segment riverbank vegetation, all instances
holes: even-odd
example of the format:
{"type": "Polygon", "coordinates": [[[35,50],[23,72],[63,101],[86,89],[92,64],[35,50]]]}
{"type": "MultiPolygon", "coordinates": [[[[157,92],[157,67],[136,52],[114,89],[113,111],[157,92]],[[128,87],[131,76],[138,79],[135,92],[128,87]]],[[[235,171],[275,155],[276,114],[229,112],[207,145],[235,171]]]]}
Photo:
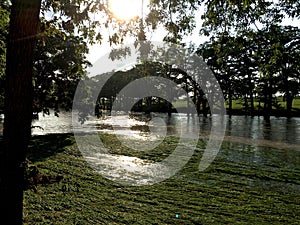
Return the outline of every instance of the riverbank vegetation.
{"type": "MultiPolygon", "coordinates": [[[[292,110],[291,112],[288,116],[285,110],[286,108],[286,102],[284,101],[284,97],[277,97],[273,100],[275,100],[277,104],[277,107],[273,106],[270,116],[276,116],[280,117],[289,116],[299,117],[300,115],[300,97],[295,97],[294,101],[293,99],[292,110]]],[[[244,101],[243,99],[233,99],[232,102],[231,115],[251,115],[247,109],[245,108],[244,101]]],[[[253,116],[264,116],[263,110],[264,106],[264,103],[260,101],[256,98],[254,98],[254,105],[253,116]]],[[[187,106],[187,102],[185,101],[179,100],[174,103],[174,108],[186,108],[187,106]]],[[[225,106],[228,113],[229,107],[229,103],[227,100],[225,106]]]]}
{"type": "MultiPolygon", "coordinates": [[[[178,109],[184,112],[189,112],[190,107],[194,107],[198,113],[206,116],[211,113],[212,109],[221,109],[220,104],[220,98],[205,93],[212,93],[218,88],[214,85],[208,85],[205,76],[198,76],[194,74],[189,74],[180,69],[167,64],[154,62],[149,62],[136,65],[135,67],[125,71],[118,71],[114,73],[107,73],[98,75],[86,81],[87,85],[86,89],[94,91],[92,99],[97,99],[96,108],[95,112],[101,114],[101,110],[111,110],[117,98],[118,105],[121,111],[128,102],[136,102],[131,111],[154,112],[176,112],[178,109]],[[154,96],[150,96],[137,101],[138,97],[132,93],[131,96],[119,96],[121,90],[135,80],[149,77],[149,76],[168,79],[177,84],[177,87],[167,88],[167,90],[161,90],[159,85],[153,87],[153,91],[158,91],[166,95],[172,93],[172,104],[161,98],[154,96]],[[100,93],[97,87],[104,85],[100,93]],[[206,90],[201,90],[204,85],[206,90]],[[182,94],[181,90],[187,92],[182,94]],[[208,100],[210,98],[210,105],[208,100]]],[[[245,91],[248,87],[244,85],[242,80],[235,79],[235,86],[231,86],[232,92],[229,96],[227,90],[229,87],[222,76],[215,74],[218,81],[221,86],[225,102],[226,114],[231,115],[263,116],[268,119],[271,116],[280,116],[291,117],[300,116],[299,92],[296,77],[293,81],[294,88],[292,97],[288,97],[279,87],[275,88],[276,85],[281,85],[280,81],[273,83],[272,94],[265,97],[265,90],[261,89],[265,81],[260,79],[255,79],[255,83],[251,95],[245,91]]]]}
{"type": "MultiPolygon", "coordinates": [[[[274,97],[274,102],[276,102],[277,103],[272,106],[272,109],[270,113],[270,116],[284,117],[299,117],[300,115],[300,97],[295,97],[291,106],[291,109],[289,113],[286,110],[287,105],[284,97],[274,97]]],[[[249,111],[249,107],[250,106],[246,107],[243,99],[238,99],[232,100],[231,113],[229,114],[234,115],[244,115],[261,116],[265,116],[264,111],[265,105],[260,99],[254,98],[254,101],[253,106],[254,106],[252,114],[249,111]]],[[[227,102],[226,105],[227,110],[229,110],[229,102],[227,102]]]]}
{"type": "MultiPolygon", "coordinates": [[[[68,134],[35,136],[31,142],[29,150],[28,158],[37,168],[40,175],[51,177],[64,177],[58,182],[38,183],[36,189],[29,189],[25,191],[24,206],[24,224],[165,224],[297,224],[299,220],[299,200],[300,170],[299,165],[300,155],[298,151],[290,150],[273,149],[266,147],[256,147],[240,144],[223,143],[222,147],[215,161],[208,169],[203,172],[198,171],[198,166],[205,144],[205,140],[200,140],[196,152],[187,165],[175,176],[163,182],[150,186],[133,187],[120,185],[104,178],[90,168],[77,149],[73,136],[68,134]]],[[[105,134],[100,137],[114,149],[111,135],[105,134]]],[[[177,140],[169,137],[168,142],[170,146],[177,140]]],[[[164,153],[168,146],[157,150],[164,153]]],[[[151,160],[152,156],[148,154],[147,159],[151,160]]]]}

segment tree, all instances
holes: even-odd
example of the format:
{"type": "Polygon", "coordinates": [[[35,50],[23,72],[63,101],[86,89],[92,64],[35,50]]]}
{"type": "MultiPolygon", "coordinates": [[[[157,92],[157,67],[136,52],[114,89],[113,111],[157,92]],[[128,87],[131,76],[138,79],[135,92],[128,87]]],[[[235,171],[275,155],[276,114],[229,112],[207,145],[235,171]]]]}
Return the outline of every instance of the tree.
{"type": "MultiPolygon", "coordinates": [[[[266,118],[269,118],[272,112],[272,107],[278,107],[275,96],[277,92],[285,93],[286,104],[287,108],[287,115],[291,114],[292,100],[299,92],[297,86],[299,86],[299,61],[299,28],[295,27],[283,27],[281,23],[284,17],[299,18],[299,1],[294,0],[277,2],[273,1],[257,0],[246,0],[242,1],[228,0],[219,0],[215,1],[202,1],[206,6],[206,10],[202,17],[204,21],[201,33],[211,36],[211,41],[205,44],[208,48],[206,52],[215,52],[206,58],[214,71],[220,82],[227,85],[223,86],[225,92],[224,95],[227,96],[227,90],[231,90],[233,86],[230,81],[236,81],[238,85],[235,86],[234,92],[244,98],[244,108],[253,115],[254,107],[254,91],[259,90],[260,98],[264,103],[264,113],[266,118]],[[250,109],[248,103],[248,98],[250,101],[250,109]],[[226,38],[227,35],[230,39],[226,38]]],[[[205,55],[205,47],[203,44],[198,50],[205,55]]],[[[229,107],[231,109],[230,98],[229,94],[229,107]]]]}
{"type": "MultiPolygon", "coordinates": [[[[89,31],[84,21],[88,21],[87,10],[93,5],[82,1],[83,11],[78,5],[74,4],[70,1],[44,1],[41,6],[41,0],[13,0],[11,5],[10,14],[9,35],[7,39],[5,90],[5,103],[4,105],[5,115],[3,136],[4,144],[0,151],[0,192],[1,198],[0,209],[3,215],[1,220],[5,221],[9,221],[9,224],[22,224],[22,211],[25,157],[31,134],[31,129],[33,94],[33,77],[34,53],[37,37],[47,37],[54,32],[50,29],[44,29],[53,27],[60,28],[60,32],[62,37],[75,33],[75,27],[71,25],[73,21],[77,28],[76,32],[92,42],[94,39],[101,40],[100,36],[94,30],[97,22],[93,23],[89,31]],[[59,14],[59,17],[40,23],[39,17],[41,8],[42,7],[42,14],[51,9],[54,12],[59,14]]],[[[103,6],[99,2],[93,4],[101,8],[103,6]]],[[[68,73],[65,75],[70,76],[68,73]]],[[[73,40],[77,39],[73,37],[73,40]]]]}
{"type": "Polygon", "coordinates": [[[4,140],[4,148],[1,149],[0,156],[1,173],[0,178],[1,211],[3,221],[9,221],[10,224],[22,224],[22,211],[25,155],[31,133],[32,105],[33,96],[32,79],[33,58],[38,28],[39,16],[41,4],[40,0],[34,0],[30,1],[22,0],[12,1],[10,17],[9,33],[7,45],[6,68],[5,110],[5,115],[3,136],[4,140]]]}
{"type": "MultiPolygon", "coordinates": [[[[35,113],[42,112],[49,114],[49,109],[54,109],[57,116],[60,107],[68,111],[71,108],[73,95],[75,91],[78,81],[86,75],[86,67],[90,65],[86,58],[87,51],[89,50],[85,39],[77,35],[63,31],[55,27],[53,23],[48,21],[44,18],[41,18],[39,29],[39,34],[35,50],[34,57],[33,82],[34,88],[34,102],[33,109],[35,113]]],[[[5,0],[0,6],[1,15],[2,17],[0,27],[1,32],[0,39],[0,62],[1,66],[0,77],[0,112],[2,112],[4,107],[4,92],[6,43],[9,21],[9,3],[5,0]]]]}
{"type": "MultiPolygon", "coordinates": [[[[33,108],[32,106],[33,98],[33,81],[34,51],[37,38],[43,43],[47,38],[53,34],[59,33],[63,39],[70,37],[69,41],[76,40],[75,33],[77,37],[82,37],[84,41],[91,43],[102,40],[101,28],[109,29],[113,31],[109,38],[110,44],[122,42],[125,36],[132,35],[137,37],[140,32],[140,24],[138,18],[125,23],[114,18],[106,6],[106,1],[66,0],[62,1],[48,0],[43,1],[39,0],[11,0],[10,14],[9,35],[7,40],[5,90],[5,101],[4,108],[5,112],[4,131],[4,147],[0,151],[0,165],[1,207],[0,209],[3,214],[2,221],[10,221],[10,224],[22,224],[22,213],[24,166],[26,152],[31,133],[31,124],[33,108]],[[46,20],[39,20],[39,14],[46,20]],[[49,19],[49,13],[54,14],[49,19]],[[99,13],[97,18],[94,14],[99,13]]],[[[174,14],[163,21],[170,33],[175,35],[171,40],[178,40],[183,37],[177,34],[182,34],[191,29],[192,18],[182,13],[178,16],[175,15],[178,10],[184,11],[188,5],[184,3],[181,9],[179,3],[174,4],[173,1],[169,1],[167,6],[173,8],[172,13],[168,11],[168,15],[174,14]],[[175,17],[180,19],[174,22],[175,17]]],[[[156,16],[157,8],[154,8],[147,18],[147,23],[154,26],[160,22],[156,16]]],[[[36,91],[41,86],[34,80],[36,91]]],[[[68,69],[80,71],[80,68],[71,67],[68,69]]],[[[71,74],[65,71],[68,79],[71,74]]],[[[50,40],[53,41],[58,37],[51,37],[50,40]]],[[[154,6],[160,1],[155,1],[152,6],[154,6]]],[[[36,63],[36,68],[43,65],[36,63]]],[[[43,53],[36,58],[43,57],[43,53]]]]}
{"type": "Polygon", "coordinates": [[[286,112],[289,117],[291,114],[293,98],[299,93],[299,65],[300,49],[299,28],[296,27],[273,25],[261,31],[259,40],[263,40],[261,36],[265,37],[265,42],[260,46],[264,46],[256,53],[259,55],[260,61],[259,69],[261,73],[261,76],[264,81],[264,92],[267,105],[268,111],[272,111],[272,103],[273,105],[272,97],[276,92],[280,92],[284,94],[286,101],[286,112]]]}
{"type": "Polygon", "coordinates": [[[66,110],[70,110],[72,106],[72,100],[79,80],[86,77],[86,69],[90,64],[86,59],[86,54],[88,51],[87,45],[81,37],[72,35],[62,38],[60,34],[56,33],[57,34],[52,34],[45,39],[38,40],[34,57],[34,66],[33,77],[34,95],[33,110],[35,113],[42,112],[48,114],[50,113],[49,109],[53,109],[56,115],[58,115],[60,109],[66,110]]]}

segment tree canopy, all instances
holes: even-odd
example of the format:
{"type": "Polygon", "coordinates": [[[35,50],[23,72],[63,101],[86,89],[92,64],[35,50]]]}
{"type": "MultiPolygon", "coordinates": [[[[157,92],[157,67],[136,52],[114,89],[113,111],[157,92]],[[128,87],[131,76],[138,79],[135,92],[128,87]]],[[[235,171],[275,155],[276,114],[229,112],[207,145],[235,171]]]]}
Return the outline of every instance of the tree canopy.
{"type": "Polygon", "coordinates": [[[210,66],[218,78],[223,87],[224,95],[229,102],[229,113],[231,113],[232,102],[232,98],[243,99],[243,104],[246,114],[254,115],[254,98],[263,103],[263,113],[266,117],[270,116],[273,107],[280,107],[275,97],[279,94],[283,95],[286,102],[286,111],[281,114],[291,116],[292,106],[292,101],[299,93],[299,50],[300,52],[299,26],[294,27],[282,24],[285,19],[299,19],[299,9],[295,6],[299,5],[299,1],[266,1],[262,0],[244,1],[221,1],[205,1],[206,10],[202,17],[204,21],[201,33],[210,36],[210,41],[201,45],[198,51],[210,66]]]}

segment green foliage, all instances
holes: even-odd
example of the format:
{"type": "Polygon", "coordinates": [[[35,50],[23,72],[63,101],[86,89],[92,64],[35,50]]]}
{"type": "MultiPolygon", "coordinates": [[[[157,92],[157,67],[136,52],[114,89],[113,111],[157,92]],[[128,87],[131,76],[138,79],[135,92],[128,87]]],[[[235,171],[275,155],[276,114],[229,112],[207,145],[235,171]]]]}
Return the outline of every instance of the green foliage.
{"type": "Polygon", "coordinates": [[[71,34],[82,37],[87,43],[93,44],[97,42],[101,43],[103,35],[106,29],[113,31],[110,36],[111,44],[116,44],[121,42],[126,35],[136,31],[139,26],[138,19],[135,18],[127,22],[118,21],[109,10],[106,0],[94,0],[90,1],[84,0],[63,0],[59,1],[53,0],[47,0],[42,2],[41,15],[45,20],[41,25],[41,33],[48,35],[50,31],[46,28],[50,24],[62,33],[65,34],[71,34]]]}
{"type": "MultiPolygon", "coordinates": [[[[101,43],[104,30],[108,29],[113,32],[109,39],[112,44],[117,44],[123,41],[124,37],[137,31],[139,27],[139,22],[135,19],[128,22],[124,23],[114,18],[107,7],[106,1],[89,1],[63,0],[61,1],[51,0],[42,1],[40,24],[39,25],[38,40],[34,62],[34,78],[33,83],[35,91],[34,107],[34,111],[38,112],[42,111],[48,113],[50,108],[54,109],[56,113],[62,108],[67,110],[71,107],[74,91],[79,80],[85,76],[86,72],[86,68],[90,65],[85,58],[88,51],[88,43],[92,44],[96,42],[101,43]]],[[[0,108],[3,109],[3,90],[5,75],[5,65],[6,37],[8,30],[10,1],[2,1],[0,7],[1,15],[0,32],[0,87],[1,91],[0,108]]]]}
{"type": "Polygon", "coordinates": [[[286,13],[289,17],[294,18],[300,18],[300,2],[297,0],[286,0],[284,1],[279,1],[278,5],[281,7],[285,14],[286,13]]]}
{"type": "MultiPolygon", "coordinates": [[[[34,84],[36,93],[35,102],[35,110],[47,112],[47,108],[53,108],[57,111],[61,108],[69,109],[73,90],[80,77],[84,77],[85,69],[88,64],[84,56],[88,51],[86,44],[101,43],[105,29],[109,30],[109,41],[111,45],[121,43],[126,36],[134,36],[138,41],[147,39],[146,26],[156,30],[160,25],[165,27],[168,33],[164,40],[180,44],[186,34],[190,33],[195,27],[194,14],[201,4],[205,4],[205,10],[202,16],[204,22],[200,33],[211,36],[211,42],[202,45],[198,51],[210,66],[220,82],[226,98],[248,96],[259,92],[264,94],[270,85],[276,84],[270,91],[271,95],[278,91],[285,93],[289,92],[292,98],[298,94],[297,84],[299,75],[299,29],[294,27],[283,27],[279,24],[285,16],[293,18],[299,18],[298,1],[293,0],[276,2],[262,0],[246,0],[242,1],[230,0],[220,0],[212,1],[202,0],[150,1],[149,8],[149,14],[145,15],[144,22],[139,18],[135,18],[129,21],[121,21],[115,18],[109,10],[106,1],[65,0],[60,1],[48,0],[42,2],[38,47],[36,55],[34,84]],[[267,84],[272,78],[272,84],[267,84]],[[291,86],[291,90],[286,89],[291,86]]],[[[5,56],[5,37],[7,33],[8,14],[9,4],[7,0],[1,4],[0,45],[0,54],[1,74],[4,74],[5,56]]],[[[112,58],[118,58],[127,53],[125,48],[123,52],[111,52],[112,58]]],[[[114,84],[121,86],[123,80],[114,84]]]]}
{"type": "Polygon", "coordinates": [[[174,43],[179,43],[183,40],[184,36],[192,31],[195,27],[195,23],[194,14],[200,4],[200,1],[192,0],[187,1],[179,0],[170,0],[166,1],[162,0],[157,0],[153,1],[150,1],[150,6],[149,4],[150,12],[146,18],[146,24],[151,27],[155,29],[161,24],[165,27],[168,32],[167,36],[163,40],[174,43]]]}
{"type": "MultiPolygon", "coordinates": [[[[152,86],[163,96],[165,93],[165,96],[172,97],[174,101],[181,97],[186,97],[181,90],[184,90],[189,93],[195,104],[201,101],[205,98],[200,86],[200,82],[203,82],[199,76],[197,84],[193,78],[194,74],[189,74],[185,71],[181,69],[171,65],[153,61],[154,62],[148,61],[135,65],[134,67],[127,70],[108,73],[98,75],[86,81],[86,83],[90,90],[95,90],[92,94],[95,98],[94,99],[98,98],[97,107],[97,111],[101,109],[110,110],[113,102],[120,91],[130,83],[138,79],[155,77],[165,78],[172,81],[177,84],[176,87],[166,89],[162,83],[152,86]],[[100,86],[101,88],[100,94],[98,92],[100,86]]],[[[172,111],[171,105],[161,98],[157,98],[157,96],[152,96],[149,92],[149,97],[145,98],[140,101],[138,101],[132,110],[135,111],[142,111],[151,112],[149,111],[163,112],[172,111]]],[[[125,99],[130,101],[137,97],[133,91],[132,95],[120,96],[125,103],[125,99]]],[[[193,68],[194,72],[197,68],[193,68]]],[[[147,83],[146,79],[143,81],[147,83]]],[[[89,101],[86,103],[90,104],[89,101]]],[[[122,105],[121,101],[119,104],[122,105]]]]}
{"type": "Polygon", "coordinates": [[[204,22],[201,31],[203,34],[211,36],[211,40],[200,46],[198,52],[204,59],[212,69],[221,84],[226,99],[239,98],[244,100],[244,109],[252,114],[254,109],[254,97],[259,97],[264,104],[264,109],[266,114],[270,114],[273,106],[277,104],[274,100],[275,94],[280,93],[286,95],[286,109],[289,114],[292,109],[292,101],[300,92],[299,86],[300,71],[299,66],[300,50],[299,27],[285,26],[281,25],[283,18],[289,16],[296,19],[297,15],[296,9],[289,14],[286,10],[292,6],[295,6],[297,1],[282,1],[278,3],[270,1],[257,0],[249,1],[235,1],[221,0],[219,1],[204,1],[207,7],[203,16],[204,22]]]}
{"type": "Polygon", "coordinates": [[[84,55],[88,52],[87,46],[83,39],[77,36],[67,36],[63,40],[59,33],[47,37],[47,39],[39,40],[37,46],[37,50],[35,55],[34,72],[34,79],[33,81],[35,93],[34,100],[34,111],[37,112],[43,111],[45,113],[49,113],[49,108],[54,109],[56,113],[61,109],[69,110],[72,106],[72,100],[79,80],[86,76],[86,68],[89,64],[84,55]]]}
{"type": "MultiPolygon", "coordinates": [[[[62,108],[67,110],[71,108],[74,91],[79,80],[85,76],[85,70],[89,63],[86,59],[86,55],[88,52],[87,44],[84,39],[71,33],[66,33],[56,28],[54,24],[55,19],[48,21],[44,18],[41,18],[40,29],[41,32],[38,41],[34,57],[34,64],[33,83],[35,92],[34,93],[34,111],[37,112],[43,111],[48,113],[50,109],[54,109],[57,113],[61,107],[62,108]]],[[[1,59],[2,68],[1,77],[1,84],[4,83],[5,77],[4,69],[5,67],[6,38],[9,20],[9,3],[1,5],[2,17],[6,19],[1,20],[1,35],[0,39],[1,59]]],[[[1,91],[0,95],[3,100],[3,84],[1,87],[2,93],[1,91]]],[[[3,109],[3,104],[0,104],[0,108],[3,109]]]]}

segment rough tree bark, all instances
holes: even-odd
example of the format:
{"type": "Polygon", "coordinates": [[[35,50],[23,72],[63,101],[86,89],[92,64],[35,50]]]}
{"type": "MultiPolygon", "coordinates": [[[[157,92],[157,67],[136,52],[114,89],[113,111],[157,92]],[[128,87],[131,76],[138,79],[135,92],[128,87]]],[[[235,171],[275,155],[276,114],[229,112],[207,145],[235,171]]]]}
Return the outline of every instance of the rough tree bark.
{"type": "Polygon", "coordinates": [[[28,144],[31,134],[32,106],[33,93],[32,80],[33,54],[36,41],[39,19],[39,15],[41,4],[41,0],[12,0],[8,41],[7,50],[6,75],[5,104],[5,114],[3,135],[4,143],[4,147],[0,151],[0,203],[1,221],[7,224],[22,224],[24,176],[24,168],[23,164],[28,144]]]}

